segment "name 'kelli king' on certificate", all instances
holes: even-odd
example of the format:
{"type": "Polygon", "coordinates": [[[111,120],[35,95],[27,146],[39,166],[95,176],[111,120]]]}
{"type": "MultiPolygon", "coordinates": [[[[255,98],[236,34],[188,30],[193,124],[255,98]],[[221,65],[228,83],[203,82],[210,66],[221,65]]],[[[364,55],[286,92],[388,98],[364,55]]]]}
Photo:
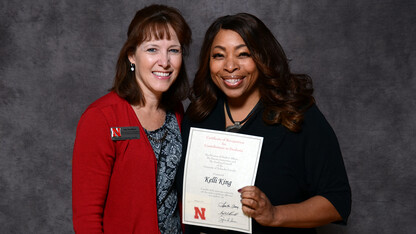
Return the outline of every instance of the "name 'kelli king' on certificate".
{"type": "Polygon", "coordinates": [[[240,195],[237,190],[245,186],[254,185],[260,155],[263,141],[263,137],[248,135],[237,133],[195,128],[191,128],[188,143],[185,164],[183,195],[183,222],[187,224],[252,233],[251,218],[242,213],[242,206],[240,200],[240,195]]]}

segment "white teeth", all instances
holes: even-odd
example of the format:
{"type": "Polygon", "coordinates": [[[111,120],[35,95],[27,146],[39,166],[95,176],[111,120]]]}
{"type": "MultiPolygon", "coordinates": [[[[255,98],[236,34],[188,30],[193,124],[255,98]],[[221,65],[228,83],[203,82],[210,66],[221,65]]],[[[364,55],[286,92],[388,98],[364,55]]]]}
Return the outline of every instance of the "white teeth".
{"type": "Polygon", "coordinates": [[[232,84],[234,84],[238,83],[241,79],[226,79],[225,82],[232,84]]]}
{"type": "Polygon", "coordinates": [[[163,77],[169,76],[170,73],[168,71],[167,73],[163,72],[154,72],[152,73],[158,76],[165,76],[163,77]]]}

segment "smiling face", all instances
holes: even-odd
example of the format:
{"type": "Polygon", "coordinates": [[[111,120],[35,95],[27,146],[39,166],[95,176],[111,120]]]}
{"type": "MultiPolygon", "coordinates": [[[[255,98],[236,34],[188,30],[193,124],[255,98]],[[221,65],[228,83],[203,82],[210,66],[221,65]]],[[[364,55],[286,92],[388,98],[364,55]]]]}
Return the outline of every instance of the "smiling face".
{"type": "Polygon", "coordinates": [[[131,63],[135,64],[135,73],[136,79],[145,97],[153,97],[160,98],[163,93],[167,91],[177,78],[180,71],[182,60],[182,56],[181,45],[175,32],[169,25],[170,40],[165,38],[160,40],[151,39],[143,42],[137,47],[135,53],[130,55],[129,59],[131,63]]]}
{"type": "Polygon", "coordinates": [[[221,29],[215,37],[211,46],[210,59],[210,66],[211,78],[218,88],[226,95],[229,100],[247,101],[251,99],[259,100],[260,96],[259,89],[256,84],[259,72],[249,50],[244,41],[239,34],[234,31],[221,29]]]}

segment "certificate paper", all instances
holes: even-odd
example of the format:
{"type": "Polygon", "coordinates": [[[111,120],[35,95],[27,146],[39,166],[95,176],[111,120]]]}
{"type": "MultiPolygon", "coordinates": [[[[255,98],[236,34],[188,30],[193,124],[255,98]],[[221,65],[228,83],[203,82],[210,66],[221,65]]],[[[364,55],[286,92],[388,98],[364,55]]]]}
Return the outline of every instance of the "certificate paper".
{"type": "Polygon", "coordinates": [[[263,139],[262,137],[248,135],[236,133],[196,128],[191,128],[188,143],[185,165],[183,195],[183,223],[188,224],[215,228],[232,230],[249,233],[252,233],[251,219],[242,212],[241,198],[238,189],[250,185],[254,185],[263,139]]]}

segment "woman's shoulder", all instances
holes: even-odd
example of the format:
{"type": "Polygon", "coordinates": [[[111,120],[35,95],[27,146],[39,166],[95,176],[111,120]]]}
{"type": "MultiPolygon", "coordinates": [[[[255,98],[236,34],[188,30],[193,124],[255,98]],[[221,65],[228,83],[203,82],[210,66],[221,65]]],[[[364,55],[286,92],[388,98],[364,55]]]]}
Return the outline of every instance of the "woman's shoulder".
{"type": "Polygon", "coordinates": [[[328,131],[332,133],[333,131],[331,126],[325,117],[316,104],[313,104],[305,113],[302,127],[302,131],[313,132],[319,132],[323,133],[328,131]]]}
{"type": "Polygon", "coordinates": [[[105,108],[109,106],[118,105],[124,105],[128,102],[127,101],[114,92],[109,92],[109,93],[99,98],[88,106],[87,110],[92,108],[96,108],[100,109],[105,108]]]}
{"type": "Polygon", "coordinates": [[[88,106],[86,110],[83,113],[81,119],[99,119],[101,118],[107,121],[112,120],[116,120],[122,118],[123,120],[125,114],[128,113],[129,103],[124,99],[119,96],[113,92],[111,92],[99,98],[88,106]]]}

